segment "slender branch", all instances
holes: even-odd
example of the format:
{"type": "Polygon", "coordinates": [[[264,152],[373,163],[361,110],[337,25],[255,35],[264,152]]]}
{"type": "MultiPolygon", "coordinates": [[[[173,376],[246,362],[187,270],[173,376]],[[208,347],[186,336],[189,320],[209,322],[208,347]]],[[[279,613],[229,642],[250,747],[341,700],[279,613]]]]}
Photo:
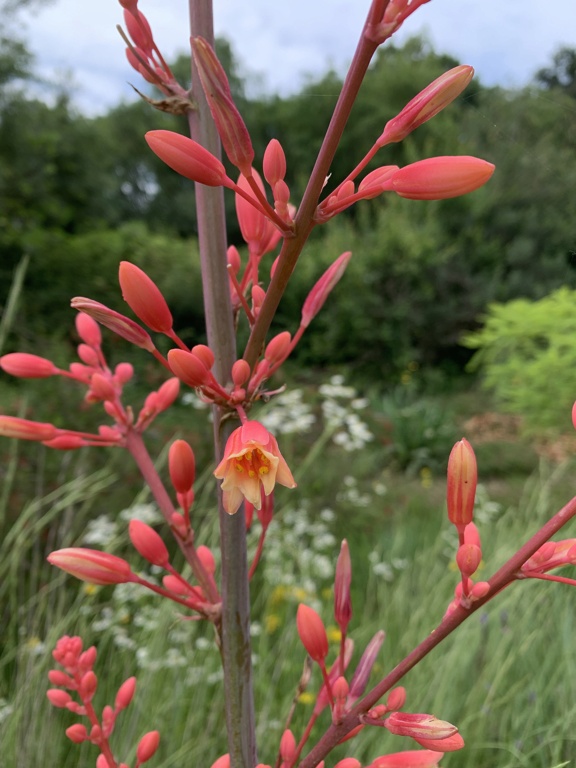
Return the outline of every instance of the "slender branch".
{"type": "MultiPolygon", "coordinates": [[[[224,663],[225,706],[229,751],[232,768],[252,768],[257,763],[251,661],[249,588],[244,508],[231,517],[224,511],[221,492],[218,492],[222,565],[222,656],[224,663]]],[[[235,336],[226,257],[226,235],[223,190],[196,184],[195,188],[204,303],[208,343],[215,355],[214,371],[219,383],[224,384],[229,380],[231,368],[236,358],[235,336]]],[[[196,69],[192,66],[192,87],[198,108],[188,114],[191,137],[217,157],[221,156],[220,143],[196,69]]],[[[203,36],[210,44],[214,43],[212,0],[189,0],[191,36],[203,36]]],[[[222,425],[222,412],[217,408],[213,408],[215,456],[218,462],[223,454],[225,440],[231,428],[230,422],[222,425]]]]}
{"type": "Polygon", "coordinates": [[[253,369],[265,341],[268,330],[299,256],[314,225],[314,215],[318,201],[338,145],[360,87],[374,53],[379,45],[369,40],[364,33],[374,13],[375,6],[384,6],[388,3],[376,0],[371,7],[352,61],[319,153],[295,219],[295,237],[284,240],[277,267],[244,352],[243,356],[253,369]]]}
{"type": "Polygon", "coordinates": [[[469,617],[513,581],[522,565],[545,543],[572,518],[576,515],[576,496],[557,513],[511,558],[489,579],[490,589],[485,597],[475,602],[468,608],[460,606],[442,620],[436,629],[408,655],[355,706],[340,724],[330,726],[324,735],[306,757],[299,763],[299,768],[313,768],[335,747],[337,743],[359,723],[359,717],[375,705],[379,699],[401,680],[407,673],[469,617]]]}

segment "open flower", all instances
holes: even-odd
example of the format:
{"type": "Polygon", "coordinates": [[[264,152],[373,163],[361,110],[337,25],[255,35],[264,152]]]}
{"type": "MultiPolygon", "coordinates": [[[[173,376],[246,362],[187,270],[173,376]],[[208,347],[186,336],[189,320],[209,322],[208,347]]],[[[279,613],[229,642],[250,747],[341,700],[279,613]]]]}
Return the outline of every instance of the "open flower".
{"type": "Polygon", "coordinates": [[[225,448],[223,459],[214,472],[216,478],[221,479],[225,510],[230,514],[236,513],[244,498],[258,510],[261,506],[261,484],[266,497],[272,492],[277,482],[292,489],[296,484],[288,466],[281,454],[276,440],[261,423],[254,421],[247,421],[230,435],[225,448]]]}

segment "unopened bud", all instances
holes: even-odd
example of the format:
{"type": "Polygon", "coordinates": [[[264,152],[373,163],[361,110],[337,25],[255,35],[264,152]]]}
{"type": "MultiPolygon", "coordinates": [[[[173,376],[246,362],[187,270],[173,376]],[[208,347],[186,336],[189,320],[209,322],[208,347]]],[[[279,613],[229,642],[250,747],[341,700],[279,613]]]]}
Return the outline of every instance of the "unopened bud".
{"type": "Polygon", "coordinates": [[[138,763],[143,763],[149,760],[155,753],[159,747],[160,739],[160,735],[158,731],[152,731],[144,735],[137,746],[136,755],[138,763]]]}
{"type": "Polygon", "coordinates": [[[100,551],[82,548],[67,548],[51,552],[47,558],[48,562],[81,580],[98,585],[118,584],[132,581],[133,576],[128,562],[116,556],[100,551]]]}
{"type": "Polygon", "coordinates": [[[165,567],[169,561],[169,556],[168,551],[162,539],[156,531],[148,525],[137,519],[132,519],[129,524],[129,534],[131,542],[140,555],[153,565],[165,567]]]}
{"type": "Polygon", "coordinates": [[[272,139],[267,146],[263,158],[263,170],[264,176],[272,188],[278,182],[284,180],[286,172],[286,160],[284,152],[280,142],[276,139],[272,139]]]}
{"type": "Polygon", "coordinates": [[[320,310],[331,292],[342,276],[353,254],[349,251],[344,253],[333,262],[313,287],[305,301],[302,310],[301,326],[307,327],[320,310]]]}
{"type": "Polygon", "coordinates": [[[0,367],[7,373],[15,377],[28,378],[46,378],[58,373],[58,370],[52,361],[36,355],[27,353],[11,353],[0,357],[0,367]]]}
{"type": "Polygon", "coordinates": [[[328,653],[328,641],[326,631],[323,623],[319,615],[310,607],[303,604],[299,604],[297,612],[297,628],[300,639],[310,657],[317,662],[323,662],[328,653]]]}
{"type": "Polygon", "coordinates": [[[145,138],[150,148],[165,164],[184,177],[205,185],[214,187],[225,185],[227,178],[224,166],[216,157],[198,143],[191,139],[175,132],[164,130],[154,130],[146,133],[145,138]]]}
{"type": "Polygon", "coordinates": [[[343,540],[337,562],[336,569],[334,587],[334,613],[335,619],[340,628],[342,633],[345,634],[352,615],[351,594],[350,595],[351,581],[351,562],[349,549],[347,541],[343,540]]]}
{"type": "Polygon", "coordinates": [[[150,352],[154,351],[155,347],[149,335],[144,329],[131,319],[111,309],[100,303],[84,297],[74,297],[71,302],[71,306],[87,314],[98,322],[129,342],[150,352]]]}
{"type": "Polygon", "coordinates": [[[184,440],[176,440],[171,446],[169,452],[169,471],[172,484],[178,493],[184,493],[190,490],[193,485],[195,477],[195,459],[193,451],[189,444],[184,440]]]}
{"type": "Polygon", "coordinates": [[[119,280],[123,298],[141,321],[155,332],[168,333],[172,330],[173,321],[171,313],[161,291],[146,273],[135,265],[126,261],[122,261],[119,268],[119,280]]]}
{"type": "Polygon", "coordinates": [[[275,336],[267,345],[264,354],[264,358],[272,365],[279,363],[284,361],[288,354],[291,341],[291,336],[288,331],[284,331],[275,336]]]}
{"type": "Polygon", "coordinates": [[[454,445],[449,458],[447,474],[447,504],[449,520],[463,532],[465,526],[472,522],[477,479],[477,465],[475,455],[471,445],[465,438],[454,445]]]}
{"type": "Polygon", "coordinates": [[[398,170],[392,177],[392,190],[402,197],[417,200],[434,200],[452,198],[472,192],[485,184],[493,174],[495,166],[488,162],[471,156],[443,156],[430,158],[415,162],[398,170]]]}

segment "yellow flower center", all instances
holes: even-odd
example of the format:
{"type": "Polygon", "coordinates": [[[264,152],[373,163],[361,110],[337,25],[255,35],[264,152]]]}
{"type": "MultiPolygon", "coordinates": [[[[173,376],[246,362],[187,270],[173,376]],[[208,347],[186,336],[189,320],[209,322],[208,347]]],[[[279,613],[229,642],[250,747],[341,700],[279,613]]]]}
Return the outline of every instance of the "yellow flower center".
{"type": "Polygon", "coordinates": [[[234,461],[235,470],[239,473],[245,473],[251,478],[267,474],[269,474],[271,462],[260,449],[257,448],[247,451],[240,456],[236,457],[234,461]]]}

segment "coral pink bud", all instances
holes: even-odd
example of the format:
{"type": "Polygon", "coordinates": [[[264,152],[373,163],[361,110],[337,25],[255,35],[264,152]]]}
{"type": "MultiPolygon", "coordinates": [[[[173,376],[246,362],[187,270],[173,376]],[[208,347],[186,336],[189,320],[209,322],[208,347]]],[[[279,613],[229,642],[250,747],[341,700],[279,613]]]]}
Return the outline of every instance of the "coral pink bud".
{"type": "Polygon", "coordinates": [[[393,753],[379,757],[368,766],[368,768],[435,768],[445,753],[431,750],[410,750],[397,753],[393,753]]]}
{"type": "Polygon", "coordinates": [[[65,733],[68,738],[73,742],[78,744],[83,742],[88,739],[88,734],[87,730],[85,726],[81,724],[75,724],[66,729],[65,733]]]}
{"type": "Polygon", "coordinates": [[[155,753],[159,747],[160,739],[160,735],[158,731],[151,731],[143,736],[137,747],[136,754],[137,760],[139,763],[143,763],[149,760],[155,753]]]}
{"type": "Polygon", "coordinates": [[[123,298],[141,321],[154,331],[162,333],[171,333],[173,322],[172,315],[162,294],[154,282],[138,266],[126,261],[122,261],[119,268],[119,279],[123,298]]]}
{"type": "Polygon", "coordinates": [[[361,763],[357,759],[348,757],[350,758],[345,758],[337,763],[333,768],[361,768],[361,763]]]}
{"type": "Polygon", "coordinates": [[[185,493],[192,487],[195,477],[195,459],[193,451],[189,444],[183,440],[176,440],[172,444],[169,450],[169,471],[172,484],[175,489],[178,493],[185,493]]]}
{"type": "Polygon", "coordinates": [[[97,322],[92,317],[82,312],[80,312],[76,315],[75,322],[77,332],[80,339],[90,347],[97,348],[101,345],[101,332],[97,322]]]}
{"type": "Polygon", "coordinates": [[[86,344],[79,344],[77,350],[78,356],[82,362],[91,367],[97,367],[99,363],[99,358],[98,354],[94,348],[86,344]]]}
{"type": "Polygon", "coordinates": [[[212,764],[211,768],[230,768],[231,763],[230,762],[230,758],[229,754],[225,754],[219,758],[212,764]]]}
{"type": "Polygon", "coordinates": [[[92,646],[86,650],[87,651],[82,652],[78,658],[78,666],[80,670],[87,670],[92,669],[96,661],[97,655],[97,650],[95,646],[92,646]]]}
{"type": "Polygon", "coordinates": [[[454,733],[453,735],[443,739],[421,738],[416,738],[417,743],[424,747],[426,749],[432,749],[444,752],[456,751],[462,749],[465,745],[462,736],[458,733],[454,733]]]}
{"type": "Polygon", "coordinates": [[[134,368],[130,363],[124,362],[117,365],[114,370],[114,374],[115,378],[119,383],[123,385],[132,379],[134,372],[134,368]]]}
{"type": "Polygon", "coordinates": [[[102,325],[108,328],[121,337],[133,344],[150,352],[154,351],[155,347],[148,333],[134,321],[100,303],[84,297],[74,297],[71,302],[71,306],[87,314],[102,325]]]}
{"type": "Polygon", "coordinates": [[[128,562],[116,556],[100,551],[82,548],[65,548],[51,553],[47,558],[48,562],[81,580],[94,584],[103,585],[124,583],[132,581],[133,576],[128,562]]]}
{"type": "Polygon", "coordinates": [[[43,441],[43,444],[47,447],[57,450],[67,451],[68,450],[76,450],[90,444],[86,439],[72,434],[65,434],[54,437],[50,440],[43,441]]]}
{"type": "Polygon", "coordinates": [[[218,159],[202,146],[191,139],[180,134],[165,130],[154,130],[146,133],[145,138],[152,151],[167,165],[182,176],[207,186],[217,186],[226,185],[227,178],[224,166],[218,159]]]}
{"type": "Polygon", "coordinates": [[[259,285],[254,285],[251,291],[251,295],[253,307],[256,315],[258,310],[259,310],[264,301],[266,294],[263,288],[259,285]]]}
{"type": "Polygon", "coordinates": [[[351,584],[351,562],[348,544],[346,540],[343,539],[336,567],[334,587],[334,614],[336,622],[339,626],[343,634],[345,634],[352,615],[352,610],[350,590],[351,584]]]}
{"type": "Polygon", "coordinates": [[[352,256],[352,252],[344,252],[341,256],[336,259],[324,273],[311,290],[303,305],[302,312],[301,326],[306,328],[321,309],[327,298],[342,276],[352,256]]]}
{"type": "Polygon", "coordinates": [[[288,356],[291,340],[291,336],[288,331],[284,331],[275,336],[267,345],[264,354],[265,359],[272,365],[282,362],[288,356]]]}
{"type": "Polygon", "coordinates": [[[0,415],[0,436],[36,441],[44,441],[49,440],[56,436],[58,432],[57,428],[53,424],[36,422],[16,417],[6,416],[0,415]]]}
{"type": "Polygon", "coordinates": [[[48,678],[51,684],[59,686],[71,687],[74,683],[73,679],[65,673],[59,670],[50,670],[48,673],[48,678]]]}
{"type": "Polygon", "coordinates": [[[204,385],[207,381],[209,377],[208,370],[200,358],[184,350],[178,349],[174,349],[169,351],[167,356],[170,367],[173,373],[183,382],[193,387],[199,387],[204,385]]]}
{"type": "Polygon", "coordinates": [[[294,735],[290,729],[286,729],[281,737],[280,746],[280,754],[282,761],[290,765],[291,765],[295,756],[296,748],[296,743],[294,735]]]}
{"type": "Polygon", "coordinates": [[[59,372],[56,366],[49,360],[33,354],[23,353],[11,353],[0,357],[0,367],[7,373],[13,376],[24,378],[47,378],[59,372]]]}
{"type": "Polygon", "coordinates": [[[197,549],[197,554],[206,572],[212,575],[215,573],[216,565],[214,556],[212,552],[208,547],[204,545],[200,545],[197,549]]]}
{"type": "Polygon", "coordinates": [[[215,361],[215,357],[213,352],[208,346],[201,344],[193,346],[190,352],[202,361],[209,371],[213,366],[215,361]]]}
{"type": "Polygon", "coordinates": [[[386,706],[389,711],[393,711],[401,709],[404,705],[406,700],[406,691],[404,687],[398,686],[390,691],[387,699],[386,706]]]}
{"type": "Polygon", "coordinates": [[[234,274],[237,274],[240,269],[241,265],[241,259],[238,250],[235,246],[230,246],[227,251],[227,263],[230,268],[234,274]]]}
{"type": "Polygon", "coordinates": [[[388,191],[392,189],[392,178],[399,169],[398,166],[391,165],[379,167],[365,176],[358,186],[358,193],[362,195],[363,199],[371,199],[379,195],[384,191],[388,191]]]}
{"type": "Polygon", "coordinates": [[[328,653],[328,641],[326,631],[323,623],[319,615],[310,607],[303,604],[299,604],[297,612],[297,628],[300,639],[310,657],[317,662],[323,662],[328,653]]]}
{"type": "Polygon", "coordinates": [[[110,380],[100,373],[94,373],[90,381],[90,390],[92,395],[100,400],[114,400],[116,396],[115,388],[110,380]]]}
{"type": "Polygon", "coordinates": [[[145,523],[136,519],[132,519],[129,524],[129,534],[131,542],[140,555],[154,565],[165,567],[169,561],[169,553],[162,539],[155,530],[145,523]]]}
{"type": "Polygon", "coordinates": [[[479,567],[482,557],[482,552],[478,546],[471,544],[464,544],[458,548],[456,559],[457,566],[464,577],[468,578],[474,574],[479,567]]]}
{"type": "MultiPolygon", "coordinates": [[[[243,238],[253,251],[264,253],[263,243],[269,240],[271,224],[267,217],[260,209],[260,204],[256,202],[253,191],[248,181],[243,175],[238,180],[238,187],[248,194],[255,201],[254,205],[236,192],[235,198],[236,214],[243,238]]],[[[254,169],[252,176],[261,192],[265,198],[265,188],[259,175],[254,169]]]]}
{"type": "Polygon", "coordinates": [[[174,512],[171,516],[170,521],[171,526],[175,531],[181,538],[185,538],[188,531],[188,527],[185,520],[184,516],[178,512],[174,512]]]}
{"type": "Polygon", "coordinates": [[[143,50],[137,46],[131,47],[133,48],[127,47],[125,50],[126,57],[130,66],[137,72],[148,82],[156,85],[158,82],[158,77],[150,72],[148,68],[143,65],[143,62],[149,62],[148,54],[143,50]]]}
{"type": "Polygon", "coordinates": [[[483,598],[488,594],[490,590],[490,586],[489,582],[479,582],[474,585],[470,591],[469,595],[474,601],[479,600],[483,598]]]}
{"type": "Polygon", "coordinates": [[[397,171],[392,178],[392,190],[402,197],[417,200],[432,200],[452,198],[474,191],[486,183],[493,174],[495,166],[488,162],[471,156],[443,156],[430,158],[413,163],[397,171]]]}
{"type": "Polygon", "coordinates": [[[78,692],[84,703],[91,701],[96,691],[98,682],[96,674],[91,669],[83,675],[79,685],[78,692]]]}
{"type": "Polygon", "coordinates": [[[231,373],[232,381],[236,387],[241,387],[249,378],[251,371],[249,364],[244,359],[240,359],[233,364],[231,373]]]}
{"type": "Polygon", "coordinates": [[[273,187],[278,182],[284,179],[286,172],[286,161],[285,154],[281,145],[277,139],[272,139],[267,146],[263,158],[263,170],[264,176],[268,183],[273,187]]]}
{"type": "Polygon", "coordinates": [[[115,710],[120,711],[128,707],[132,700],[135,692],[136,684],[136,677],[130,677],[120,686],[115,699],[115,710]]]}
{"type": "Polygon", "coordinates": [[[380,148],[386,144],[401,141],[410,133],[422,124],[436,115],[458,97],[470,82],[474,74],[473,67],[466,65],[460,65],[443,74],[426,87],[406,105],[398,115],[387,123],[383,132],[377,143],[380,148]]]}
{"type": "Polygon", "coordinates": [[[61,708],[67,707],[68,703],[72,701],[71,696],[65,691],[58,689],[49,689],[46,694],[48,699],[52,705],[61,708]]]}
{"type": "Polygon", "coordinates": [[[261,508],[256,512],[263,529],[266,530],[273,518],[274,506],[274,492],[273,492],[266,496],[262,488],[261,497],[261,508]]]}
{"type": "Polygon", "coordinates": [[[193,56],[206,98],[215,123],[224,149],[231,163],[236,167],[246,176],[250,175],[254,153],[249,133],[239,112],[234,103],[226,75],[214,51],[205,39],[201,37],[196,37],[191,40],[193,56]]]}
{"type": "Polygon", "coordinates": [[[476,546],[481,549],[481,544],[480,535],[477,526],[472,522],[465,526],[464,531],[464,543],[468,544],[472,544],[476,546]]]}
{"type": "Polygon", "coordinates": [[[152,32],[148,22],[144,15],[139,10],[131,11],[124,9],[124,19],[129,36],[135,44],[137,46],[147,53],[151,53],[154,42],[152,32]]]}
{"type": "Polygon", "coordinates": [[[463,531],[465,527],[472,522],[477,479],[477,465],[475,455],[471,445],[465,438],[455,444],[449,457],[447,473],[447,501],[448,517],[451,522],[463,531]]]}
{"type": "Polygon", "coordinates": [[[384,721],[385,727],[392,733],[396,735],[407,736],[419,739],[424,739],[443,740],[457,733],[457,727],[446,721],[440,720],[429,714],[394,712],[384,721]]]}

